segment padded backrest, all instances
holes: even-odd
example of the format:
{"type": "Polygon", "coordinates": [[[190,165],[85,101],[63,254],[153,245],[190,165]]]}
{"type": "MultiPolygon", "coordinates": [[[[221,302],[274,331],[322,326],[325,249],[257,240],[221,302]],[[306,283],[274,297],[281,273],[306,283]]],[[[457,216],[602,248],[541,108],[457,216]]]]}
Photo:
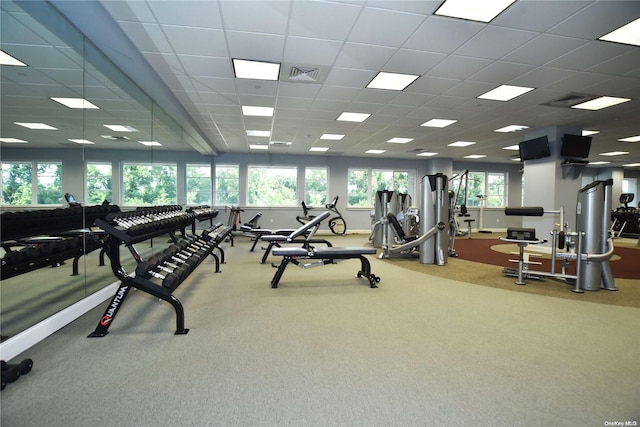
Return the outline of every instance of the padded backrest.
{"type": "Polygon", "coordinates": [[[405,235],[404,231],[396,216],[392,213],[388,213],[387,216],[389,222],[393,227],[396,234],[400,239],[404,240],[406,236],[405,235]]]}
{"type": "Polygon", "coordinates": [[[306,234],[306,232],[319,225],[322,221],[328,217],[331,213],[330,211],[326,211],[321,214],[315,217],[311,220],[289,234],[288,239],[293,239],[302,235],[306,234]]]}
{"type": "Polygon", "coordinates": [[[627,207],[628,207],[628,203],[632,202],[634,198],[634,193],[622,193],[620,196],[619,201],[627,207]]]}
{"type": "Polygon", "coordinates": [[[460,215],[463,216],[468,214],[468,212],[466,204],[462,204],[461,206],[460,204],[460,215]]]}

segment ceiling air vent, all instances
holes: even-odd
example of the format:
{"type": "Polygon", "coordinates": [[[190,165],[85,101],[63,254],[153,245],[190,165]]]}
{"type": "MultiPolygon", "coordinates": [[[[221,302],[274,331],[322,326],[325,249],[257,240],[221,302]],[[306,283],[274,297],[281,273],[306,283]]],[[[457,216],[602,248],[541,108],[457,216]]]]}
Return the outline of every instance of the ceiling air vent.
{"type": "Polygon", "coordinates": [[[292,143],[291,142],[279,141],[270,141],[270,145],[272,146],[279,147],[286,147],[291,146],[292,143]]]}
{"type": "Polygon", "coordinates": [[[318,80],[319,69],[315,67],[303,67],[293,66],[290,71],[289,79],[297,81],[314,82],[318,80]]]}
{"type": "Polygon", "coordinates": [[[112,141],[127,141],[131,139],[125,136],[120,136],[106,135],[102,135],[101,134],[102,138],[112,141]]]}
{"type": "Polygon", "coordinates": [[[565,108],[570,108],[575,105],[597,98],[599,96],[586,94],[576,93],[572,93],[562,97],[548,102],[541,105],[565,108]]]}

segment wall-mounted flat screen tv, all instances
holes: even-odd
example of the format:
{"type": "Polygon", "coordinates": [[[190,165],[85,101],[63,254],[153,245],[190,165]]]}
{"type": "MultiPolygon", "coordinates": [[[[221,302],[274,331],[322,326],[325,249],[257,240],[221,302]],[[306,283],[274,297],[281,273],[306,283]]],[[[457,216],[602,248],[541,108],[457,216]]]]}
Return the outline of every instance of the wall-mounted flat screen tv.
{"type": "Polygon", "coordinates": [[[524,141],[519,143],[519,153],[521,161],[545,158],[546,157],[550,157],[551,155],[549,144],[547,136],[537,138],[533,139],[524,141]]]}
{"type": "Polygon", "coordinates": [[[583,159],[588,157],[589,155],[592,137],[588,136],[565,134],[562,139],[561,152],[561,156],[569,158],[574,158],[583,159]]]}

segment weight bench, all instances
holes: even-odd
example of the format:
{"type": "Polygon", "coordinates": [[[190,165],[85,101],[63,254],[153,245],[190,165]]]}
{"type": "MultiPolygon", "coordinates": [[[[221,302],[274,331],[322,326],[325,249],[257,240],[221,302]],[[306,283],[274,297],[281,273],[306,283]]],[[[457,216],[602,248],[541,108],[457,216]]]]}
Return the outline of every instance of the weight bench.
{"type": "Polygon", "coordinates": [[[303,248],[309,248],[311,244],[321,243],[330,247],[334,246],[328,240],[317,238],[309,238],[304,236],[291,239],[290,236],[293,232],[298,231],[292,229],[288,235],[272,234],[267,234],[260,236],[260,240],[268,242],[268,244],[264,251],[263,255],[261,259],[261,264],[265,263],[269,255],[274,248],[280,248],[282,244],[301,244],[303,248]]]}
{"type": "Polygon", "coordinates": [[[303,235],[307,236],[305,240],[308,243],[301,247],[289,247],[285,248],[279,247],[272,250],[273,256],[282,256],[283,258],[279,265],[275,266],[277,270],[271,282],[271,287],[276,288],[287,266],[291,263],[302,268],[308,268],[331,264],[336,264],[339,260],[352,259],[359,259],[361,264],[360,269],[357,273],[356,278],[364,277],[368,279],[371,288],[376,288],[380,278],[371,273],[371,268],[369,260],[364,255],[372,255],[376,254],[376,249],[371,247],[336,247],[316,248],[310,245],[310,243],[321,222],[330,215],[330,211],[327,211],[315,217],[306,224],[293,231],[287,238],[287,242],[294,242],[299,237],[303,235]]]}

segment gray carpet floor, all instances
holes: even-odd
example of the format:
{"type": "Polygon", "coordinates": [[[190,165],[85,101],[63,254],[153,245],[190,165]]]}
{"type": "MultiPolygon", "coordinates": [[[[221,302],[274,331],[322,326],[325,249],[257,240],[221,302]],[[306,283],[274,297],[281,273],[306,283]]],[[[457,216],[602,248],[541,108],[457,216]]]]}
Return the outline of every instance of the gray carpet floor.
{"type": "MultiPolygon", "coordinates": [[[[260,252],[248,253],[249,241],[238,237],[235,247],[226,247],[227,262],[216,275],[213,260],[205,261],[176,292],[186,311],[187,335],[175,336],[175,317],[169,305],[137,290],[129,295],[105,338],[87,338],[106,306],[106,302],[13,360],[32,357],[35,369],[1,392],[1,426],[375,426],[602,426],[609,422],[640,421],[640,309],[549,297],[476,285],[421,273],[370,257],[373,272],[382,278],[378,289],[369,289],[365,280],[354,277],[359,263],[353,260],[311,269],[288,267],[277,290],[268,285],[276,269],[259,263],[260,252]]],[[[333,244],[347,246],[366,245],[366,236],[347,236],[333,244]]]]}

